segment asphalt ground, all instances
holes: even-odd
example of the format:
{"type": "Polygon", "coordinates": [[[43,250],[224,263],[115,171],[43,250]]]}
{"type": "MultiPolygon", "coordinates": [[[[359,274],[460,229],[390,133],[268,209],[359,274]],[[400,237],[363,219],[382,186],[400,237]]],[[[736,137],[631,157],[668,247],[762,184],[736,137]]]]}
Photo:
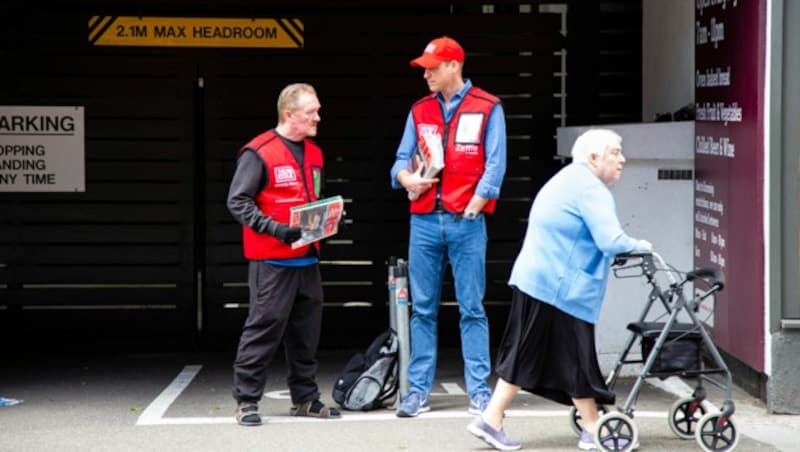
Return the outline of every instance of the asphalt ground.
{"type": "MultiPolygon", "coordinates": [[[[133,355],[54,356],[36,360],[21,358],[3,362],[0,371],[0,397],[23,400],[19,405],[0,407],[0,451],[225,451],[248,450],[273,451],[485,451],[491,449],[464,430],[473,417],[468,414],[462,366],[458,350],[443,350],[440,355],[435,387],[430,399],[432,410],[413,419],[398,419],[391,408],[361,413],[345,411],[341,420],[322,420],[290,417],[283,362],[273,363],[261,411],[267,421],[262,427],[238,427],[233,418],[235,404],[231,396],[231,372],[233,353],[133,355]]],[[[567,408],[526,393],[519,394],[507,414],[506,433],[522,442],[524,450],[553,451],[578,451],[567,408]]],[[[769,415],[761,402],[734,387],[734,400],[737,410],[732,419],[740,433],[737,451],[800,451],[800,416],[769,415]]],[[[700,451],[696,441],[679,439],[670,429],[666,415],[683,390],[692,390],[672,377],[665,382],[656,380],[641,387],[634,415],[642,451],[700,451]]],[[[320,354],[319,380],[323,401],[332,405],[331,390],[334,380],[353,351],[327,351],[320,354]]],[[[615,386],[619,406],[623,404],[633,379],[623,379],[615,386]]],[[[709,401],[719,407],[723,398],[717,389],[709,388],[709,401]]]]}

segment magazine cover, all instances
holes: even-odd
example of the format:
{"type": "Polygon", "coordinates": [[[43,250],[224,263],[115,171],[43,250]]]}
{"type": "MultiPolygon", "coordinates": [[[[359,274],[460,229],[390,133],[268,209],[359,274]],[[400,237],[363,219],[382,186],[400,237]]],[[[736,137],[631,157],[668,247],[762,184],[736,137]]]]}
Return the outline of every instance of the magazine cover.
{"type": "Polygon", "coordinates": [[[437,133],[424,133],[418,145],[419,153],[423,161],[424,168],[421,175],[425,178],[434,178],[444,167],[444,153],[441,136],[437,133]]]}
{"type": "Polygon", "coordinates": [[[338,232],[338,226],[343,213],[343,206],[344,202],[342,196],[334,196],[303,205],[292,207],[290,210],[291,214],[290,227],[298,227],[302,229],[302,235],[300,239],[292,243],[293,249],[303,246],[333,235],[338,232]]]}

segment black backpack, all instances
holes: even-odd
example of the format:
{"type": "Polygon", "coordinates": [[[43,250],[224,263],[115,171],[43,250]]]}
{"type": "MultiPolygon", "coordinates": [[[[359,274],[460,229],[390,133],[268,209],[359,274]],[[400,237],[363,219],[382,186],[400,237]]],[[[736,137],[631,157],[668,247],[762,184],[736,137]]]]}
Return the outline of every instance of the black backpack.
{"type": "Polygon", "coordinates": [[[381,408],[385,402],[396,394],[398,387],[398,341],[395,332],[390,329],[377,336],[363,353],[358,353],[349,360],[334,385],[332,393],[333,399],[343,408],[349,410],[370,410],[381,408]]]}

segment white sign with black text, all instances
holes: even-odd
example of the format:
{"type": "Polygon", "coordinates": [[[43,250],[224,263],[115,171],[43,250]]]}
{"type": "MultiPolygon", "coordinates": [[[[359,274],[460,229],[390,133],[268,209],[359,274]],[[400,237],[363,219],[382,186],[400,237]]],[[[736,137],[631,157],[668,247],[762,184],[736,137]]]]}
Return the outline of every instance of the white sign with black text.
{"type": "Polygon", "coordinates": [[[85,147],[84,106],[0,106],[0,192],[85,192],[85,147]]]}

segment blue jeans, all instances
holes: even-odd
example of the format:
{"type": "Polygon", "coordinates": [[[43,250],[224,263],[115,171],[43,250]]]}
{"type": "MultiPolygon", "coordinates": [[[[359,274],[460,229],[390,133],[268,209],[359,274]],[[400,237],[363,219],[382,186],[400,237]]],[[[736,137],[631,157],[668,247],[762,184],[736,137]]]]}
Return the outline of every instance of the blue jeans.
{"type": "Polygon", "coordinates": [[[425,398],[430,392],[433,384],[437,361],[437,319],[441,296],[443,275],[448,259],[451,264],[460,316],[460,328],[462,351],[465,367],[465,379],[468,393],[471,398],[477,393],[491,391],[486,381],[490,374],[490,363],[488,322],[483,305],[485,289],[485,261],[487,237],[485,221],[483,213],[474,220],[461,219],[457,222],[455,215],[448,213],[433,213],[421,215],[412,214],[410,225],[409,262],[409,280],[412,304],[411,331],[411,355],[408,369],[409,391],[417,391],[425,398]]]}

